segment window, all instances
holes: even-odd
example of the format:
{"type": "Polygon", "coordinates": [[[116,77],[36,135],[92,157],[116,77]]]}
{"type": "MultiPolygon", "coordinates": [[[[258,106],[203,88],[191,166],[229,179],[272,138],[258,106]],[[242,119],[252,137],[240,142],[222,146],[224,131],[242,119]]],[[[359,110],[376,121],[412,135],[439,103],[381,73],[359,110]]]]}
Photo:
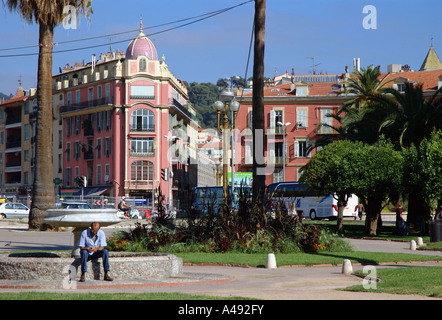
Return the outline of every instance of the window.
{"type": "Polygon", "coordinates": [[[77,90],[76,93],[76,101],[75,101],[77,106],[81,105],[80,104],[80,90],[77,90]]]}
{"type": "Polygon", "coordinates": [[[68,118],[66,118],[66,133],[67,137],[71,137],[70,136],[72,132],[72,118],[70,117],[68,118]]]}
{"type": "Polygon", "coordinates": [[[332,133],[332,127],[331,129],[333,117],[329,116],[330,115],[332,115],[332,109],[328,108],[323,108],[320,113],[321,119],[321,123],[326,125],[321,126],[321,133],[324,134],[328,134],[332,133]]]}
{"type": "Polygon", "coordinates": [[[296,96],[306,96],[307,94],[307,88],[305,87],[300,86],[296,88],[296,96]]]}
{"type": "Polygon", "coordinates": [[[101,180],[102,172],[101,165],[97,165],[97,182],[96,182],[98,185],[101,184],[101,180]]]}
{"type": "Polygon", "coordinates": [[[142,72],[146,71],[146,59],[142,58],[139,61],[139,71],[142,72]]]}
{"type": "Polygon", "coordinates": [[[97,141],[97,148],[96,146],[97,152],[97,158],[101,158],[101,138],[98,138],[97,141]]]}
{"type": "Polygon", "coordinates": [[[281,110],[271,110],[270,113],[270,128],[277,128],[278,126],[277,122],[278,123],[279,122],[283,123],[283,111],[281,110]]]}
{"type": "Polygon", "coordinates": [[[103,182],[108,183],[109,183],[110,179],[110,166],[111,165],[107,164],[105,166],[105,179],[104,177],[105,181],[103,182]]]}
{"type": "Polygon", "coordinates": [[[105,85],[105,95],[106,103],[110,103],[110,85],[111,84],[107,83],[105,85]]]}
{"type": "Polygon", "coordinates": [[[131,131],[147,131],[151,132],[155,131],[154,119],[154,115],[153,112],[147,109],[140,109],[133,111],[131,114],[131,131]]]}
{"type": "Polygon", "coordinates": [[[140,156],[153,157],[154,155],[154,139],[152,138],[132,138],[131,141],[131,156],[140,156]]]}
{"type": "Polygon", "coordinates": [[[24,127],[24,140],[29,140],[30,136],[30,131],[29,124],[25,124],[24,127]]]}
{"type": "Polygon", "coordinates": [[[296,114],[297,118],[296,120],[297,126],[298,127],[307,127],[307,109],[303,108],[297,108],[296,114]]]}
{"type": "Polygon", "coordinates": [[[66,153],[66,160],[69,161],[70,161],[71,155],[70,157],[71,153],[71,143],[69,142],[67,142],[66,153]]]}
{"type": "Polygon", "coordinates": [[[111,153],[111,138],[109,137],[105,138],[104,139],[104,144],[103,148],[104,154],[106,157],[109,157],[111,153]]]}
{"type": "Polygon", "coordinates": [[[79,135],[81,130],[81,116],[75,116],[73,120],[74,120],[74,133],[77,135],[79,135]]]}
{"type": "Polygon", "coordinates": [[[154,99],[155,97],[154,90],[154,86],[144,86],[132,85],[130,88],[130,99],[154,99]]]}
{"type": "Polygon", "coordinates": [[[153,180],[153,171],[154,167],[152,162],[148,161],[136,161],[131,164],[131,180],[153,180]]]}
{"type": "Polygon", "coordinates": [[[65,171],[65,177],[64,181],[66,186],[70,186],[71,184],[71,168],[66,168],[65,171]]]}
{"type": "Polygon", "coordinates": [[[294,143],[294,156],[297,157],[310,157],[310,152],[307,152],[308,147],[310,146],[310,142],[306,139],[305,140],[301,139],[296,139],[294,143]]]}
{"type": "Polygon", "coordinates": [[[279,168],[275,168],[273,174],[273,183],[282,182],[283,182],[283,170],[279,168]]]}
{"type": "Polygon", "coordinates": [[[76,141],[74,144],[74,157],[77,161],[80,157],[81,153],[81,147],[80,142],[76,141]]]}

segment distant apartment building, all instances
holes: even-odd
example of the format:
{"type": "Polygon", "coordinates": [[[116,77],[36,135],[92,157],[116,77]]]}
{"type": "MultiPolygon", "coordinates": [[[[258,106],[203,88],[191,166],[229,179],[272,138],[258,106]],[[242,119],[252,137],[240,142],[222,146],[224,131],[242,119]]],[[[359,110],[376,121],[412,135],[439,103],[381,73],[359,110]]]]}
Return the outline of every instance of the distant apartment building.
{"type": "MultiPolygon", "coordinates": [[[[264,92],[264,149],[265,163],[267,167],[266,184],[283,181],[285,168],[285,181],[297,181],[301,174],[300,170],[317,151],[308,152],[309,145],[321,135],[333,133],[332,128],[317,125],[323,123],[330,125],[337,125],[336,120],[326,115],[336,113],[339,107],[348,97],[338,94],[345,90],[341,83],[351,75],[346,67],[346,72],[340,75],[315,74],[303,75],[282,75],[277,77],[276,81],[268,82],[264,92]]],[[[442,87],[442,64],[436,54],[433,47],[431,47],[419,71],[413,71],[410,67],[397,64],[388,65],[387,72],[382,73],[381,77],[384,81],[393,80],[386,85],[403,92],[405,82],[422,85],[425,96],[429,97],[442,87]]],[[[241,105],[236,122],[236,127],[240,133],[236,141],[236,149],[240,149],[235,156],[235,172],[252,172],[253,157],[252,152],[252,94],[245,94],[239,100],[241,105]]],[[[358,69],[359,59],[354,67],[358,69]]]]}
{"type": "Polygon", "coordinates": [[[19,88],[14,96],[0,105],[0,194],[9,197],[19,195],[27,195],[31,188],[33,181],[34,155],[34,147],[33,143],[34,135],[34,129],[31,123],[33,116],[32,111],[36,102],[35,89],[25,91],[20,84],[19,88]]]}
{"type": "Polygon", "coordinates": [[[79,176],[87,176],[88,186],[85,190],[85,195],[121,197],[120,196],[145,198],[149,200],[160,190],[167,197],[169,188],[174,199],[184,197],[184,190],[197,185],[196,176],[197,160],[196,145],[198,125],[194,111],[188,100],[187,90],[183,83],[172,74],[165,62],[165,58],[159,59],[154,45],[143,33],[140,27],[140,33],[129,43],[125,55],[120,51],[103,54],[86,64],[77,62],[74,66],[66,65],[59,73],[53,76],[53,90],[54,112],[59,119],[57,131],[62,145],[62,162],[63,178],[61,194],[68,195],[77,192],[75,178],[79,176]],[[170,169],[167,175],[168,181],[161,178],[164,170],[170,169]]]}

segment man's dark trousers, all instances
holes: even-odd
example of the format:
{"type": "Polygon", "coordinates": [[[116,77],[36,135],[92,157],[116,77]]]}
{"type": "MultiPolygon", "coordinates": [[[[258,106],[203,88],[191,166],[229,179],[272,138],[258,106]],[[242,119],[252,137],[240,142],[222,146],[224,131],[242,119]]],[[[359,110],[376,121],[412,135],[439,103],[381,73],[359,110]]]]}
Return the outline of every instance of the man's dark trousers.
{"type": "Polygon", "coordinates": [[[94,252],[91,256],[87,250],[82,250],[80,251],[81,263],[81,269],[82,273],[87,272],[87,263],[89,260],[93,260],[97,259],[102,258],[104,271],[106,272],[110,270],[109,265],[109,257],[108,250],[104,249],[103,250],[94,252]]]}

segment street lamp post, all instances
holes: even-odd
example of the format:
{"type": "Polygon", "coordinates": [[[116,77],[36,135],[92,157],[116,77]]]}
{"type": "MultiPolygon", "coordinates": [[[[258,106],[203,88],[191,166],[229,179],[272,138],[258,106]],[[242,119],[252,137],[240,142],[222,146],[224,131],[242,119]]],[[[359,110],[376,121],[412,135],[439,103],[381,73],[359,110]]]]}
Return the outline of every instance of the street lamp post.
{"type": "Polygon", "coordinates": [[[277,122],[277,125],[281,126],[283,129],[283,181],[286,181],[285,169],[286,161],[286,141],[285,136],[286,130],[285,130],[287,126],[291,125],[291,123],[289,122],[285,123],[279,122],[277,122]]]}
{"type": "MultiPolygon", "coordinates": [[[[228,192],[228,164],[227,160],[228,156],[227,154],[228,150],[228,130],[232,130],[235,126],[235,118],[240,106],[237,101],[233,101],[234,97],[234,94],[231,88],[227,88],[221,91],[220,97],[221,101],[215,101],[214,108],[217,113],[218,117],[218,130],[222,131],[223,147],[223,190],[224,198],[227,198],[228,192]],[[229,105],[233,114],[232,125],[229,124],[228,113],[229,105]],[[222,117],[222,122],[220,125],[220,114],[222,117]]],[[[233,158],[232,160],[232,167],[233,165],[233,158]]]]}
{"type": "Polygon", "coordinates": [[[171,184],[170,182],[172,173],[171,172],[171,154],[170,156],[171,150],[171,141],[172,141],[178,137],[174,136],[168,136],[164,135],[164,136],[168,141],[168,170],[167,174],[168,188],[168,213],[170,212],[171,208],[171,184]]]}

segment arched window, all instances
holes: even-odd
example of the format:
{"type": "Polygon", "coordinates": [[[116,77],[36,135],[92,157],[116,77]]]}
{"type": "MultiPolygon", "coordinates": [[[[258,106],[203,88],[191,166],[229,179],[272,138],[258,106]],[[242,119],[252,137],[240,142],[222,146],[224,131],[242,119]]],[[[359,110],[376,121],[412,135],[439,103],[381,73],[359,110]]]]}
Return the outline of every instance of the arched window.
{"type": "Polygon", "coordinates": [[[154,114],[151,110],[147,109],[137,109],[131,113],[131,131],[143,131],[154,132],[155,130],[154,118],[154,114]]]}
{"type": "Polygon", "coordinates": [[[136,161],[131,164],[131,180],[148,180],[153,181],[154,167],[153,163],[149,161],[139,160],[140,161],[136,161]]]}
{"type": "Polygon", "coordinates": [[[141,72],[145,72],[146,70],[146,60],[145,58],[141,58],[139,61],[139,71],[141,72]]]}

